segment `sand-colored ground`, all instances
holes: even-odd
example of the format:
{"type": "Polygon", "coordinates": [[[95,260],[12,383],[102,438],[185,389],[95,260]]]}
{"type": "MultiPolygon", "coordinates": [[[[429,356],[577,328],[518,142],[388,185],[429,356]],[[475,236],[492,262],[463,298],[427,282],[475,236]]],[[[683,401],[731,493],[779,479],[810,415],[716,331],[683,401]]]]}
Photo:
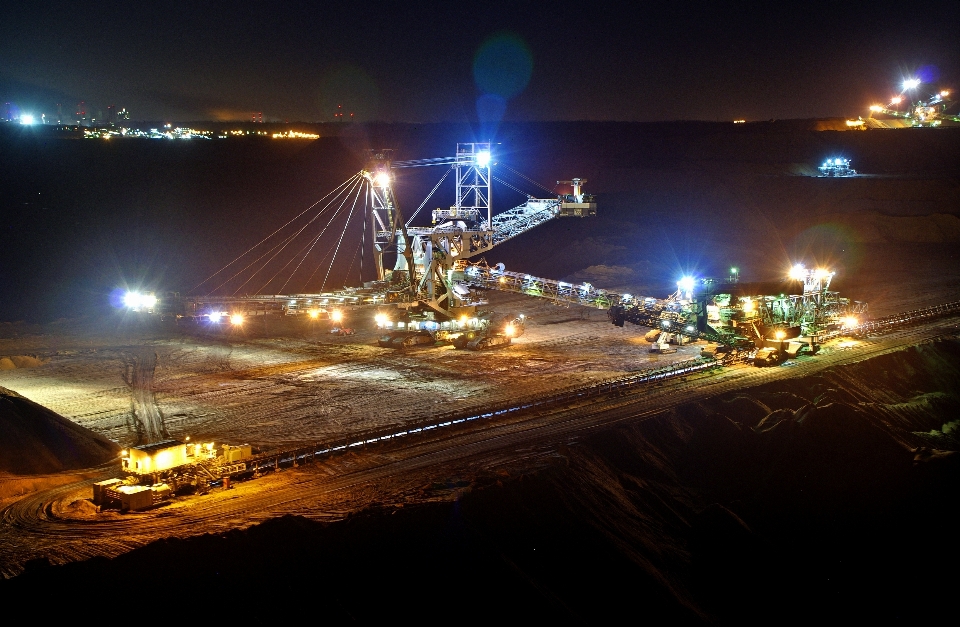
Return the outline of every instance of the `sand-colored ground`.
{"type": "MultiPolygon", "coordinates": [[[[480,408],[528,396],[548,393],[699,355],[700,345],[689,345],[670,355],[654,355],[643,338],[644,328],[611,326],[604,311],[559,306],[526,296],[492,292],[491,308],[504,313],[524,313],[528,320],[525,334],[508,347],[484,352],[457,350],[447,345],[401,352],[376,346],[377,333],[368,320],[374,312],[360,310],[350,313],[356,336],[336,337],[323,325],[275,325],[267,336],[253,324],[245,331],[229,334],[154,325],[117,324],[117,320],[55,324],[27,329],[0,339],[0,355],[31,355],[31,366],[0,370],[0,384],[126,447],[148,438],[145,422],[159,419],[163,433],[176,438],[190,437],[229,443],[248,443],[267,449],[335,440],[356,433],[459,409],[480,408]],[[142,388],[134,374],[144,357],[156,356],[152,379],[148,382],[157,414],[149,418],[142,388]]],[[[908,249],[873,247],[862,252],[855,276],[837,276],[840,291],[869,301],[875,316],[960,299],[960,265],[939,256],[924,256],[908,249]]]]}

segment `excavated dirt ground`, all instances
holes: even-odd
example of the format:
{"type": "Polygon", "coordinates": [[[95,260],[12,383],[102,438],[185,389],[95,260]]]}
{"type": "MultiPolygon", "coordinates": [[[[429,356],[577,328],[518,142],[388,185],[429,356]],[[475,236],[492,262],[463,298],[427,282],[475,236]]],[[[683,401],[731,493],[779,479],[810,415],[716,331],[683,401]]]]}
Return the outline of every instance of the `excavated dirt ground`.
{"type": "MultiPolygon", "coordinates": [[[[63,322],[40,327],[9,328],[0,343],[0,355],[33,355],[33,367],[0,370],[0,384],[125,447],[139,442],[150,432],[232,444],[249,443],[267,450],[336,440],[360,432],[460,409],[481,408],[663,365],[699,355],[700,345],[682,346],[676,354],[652,355],[642,337],[646,328],[611,326],[603,311],[556,305],[520,295],[490,293],[491,305],[499,311],[527,314],[527,330],[512,346],[484,352],[461,351],[450,347],[423,348],[402,352],[376,347],[377,331],[366,320],[373,312],[351,312],[357,335],[342,338],[329,334],[327,324],[301,324],[251,321],[243,331],[226,333],[199,328],[163,327],[120,318],[83,324],[63,322]],[[155,406],[144,406],[144,393],[132,373],[144,358],[156,356],[149,386],[155,406]]],[[[960,299],[960,264],[948,263],[952,247],[936,257],[919,255],[916,249],[880,246],[867,249],[857,277],[838,277],[838,282],[851,285],[857,298],[870,301],[874,316],[960,299]]]]}

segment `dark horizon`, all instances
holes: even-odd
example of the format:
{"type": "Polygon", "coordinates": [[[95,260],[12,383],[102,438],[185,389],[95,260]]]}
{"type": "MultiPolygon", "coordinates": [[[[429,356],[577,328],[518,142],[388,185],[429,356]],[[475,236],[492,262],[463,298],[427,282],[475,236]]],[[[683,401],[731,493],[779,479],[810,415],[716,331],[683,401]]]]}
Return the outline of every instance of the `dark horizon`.
{"type": "Polygon", "coordinates": [[[871,4],[870,10],[827,2],[801,8],[763,5],[713,5],[682,10],[667,6],[609,2],[587,11],[572,3],[556,3],[545,9],[534,4],[493,2],[471,9],[445,3],[381,4],[366,12],[294,2],[271,12],[255,2],[232,5],[229,12],[202,3],[173,13],[167,6],[103,4],[95,11],[78,13],[72,5],[56,2],[7,8],[0,30],[0,99],[22,113],[55,115],[58,102],[64,119],[84,100],[87,117],[106,118],[110,105],[130,111],[131,119],[243,121],[261,113],[264,121],[322,122],[343,119],[390,122],[617,121],[802,119],[864,115],[869,104],[889,97],[904,78],[920,75],[930,87],[960,88],[960,3],[940,1],[905,15],[894,3],[871,4]]]}

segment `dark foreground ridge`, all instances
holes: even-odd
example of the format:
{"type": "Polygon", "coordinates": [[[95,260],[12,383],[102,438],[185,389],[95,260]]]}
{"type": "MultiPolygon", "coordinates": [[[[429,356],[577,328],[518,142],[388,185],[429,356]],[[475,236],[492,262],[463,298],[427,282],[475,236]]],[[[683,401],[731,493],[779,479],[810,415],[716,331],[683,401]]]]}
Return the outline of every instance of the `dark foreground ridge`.
{"type": "Polygon", "coordinates": [[[5,597],[30,590],[61,591],[85,600],[109,590],[179,590],[201,592],[207,599],[226,599],[246,618],[307,616],[344,621],[413,616],[472,622],[491,619],[608,623],[624,619],[793,622],[812,619],[933,618],[945,614],[955,593],[958,548],[952,534],[960,521],[955,502],[960,482],[957,429],[960,406],[960,341],[952,338],[798,378],[681,405],[648,419],[607,429],[557,449],[552,462],[532,473],[510,477],[483,472],[451,502],[396,509],[379,508],[331,525],[289,516],[223,535],[159,541],[111,560],[103,558],[53,567],[34,561],[22,575],[0,584],[5,597]]]}
{"type": "Polygon", "coordinates": [[[21,475],[42,474],[93,467],[117,458],[120,449],[117,444],[10,390],[0,387],[0,471],[21,475]]]}

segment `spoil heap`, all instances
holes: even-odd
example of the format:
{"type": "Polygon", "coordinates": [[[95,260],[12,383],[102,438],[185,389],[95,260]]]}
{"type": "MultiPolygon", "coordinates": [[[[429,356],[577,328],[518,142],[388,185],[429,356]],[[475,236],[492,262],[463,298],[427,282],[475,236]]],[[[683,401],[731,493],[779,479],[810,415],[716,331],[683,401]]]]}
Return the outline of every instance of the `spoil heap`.
{"type": "Polygon", "coordinates": [[[117,457],[119,448],[117,444],[10,390],[0,387],[0,471],[21,475],[42,474],[92,467],[117,457]]]}

